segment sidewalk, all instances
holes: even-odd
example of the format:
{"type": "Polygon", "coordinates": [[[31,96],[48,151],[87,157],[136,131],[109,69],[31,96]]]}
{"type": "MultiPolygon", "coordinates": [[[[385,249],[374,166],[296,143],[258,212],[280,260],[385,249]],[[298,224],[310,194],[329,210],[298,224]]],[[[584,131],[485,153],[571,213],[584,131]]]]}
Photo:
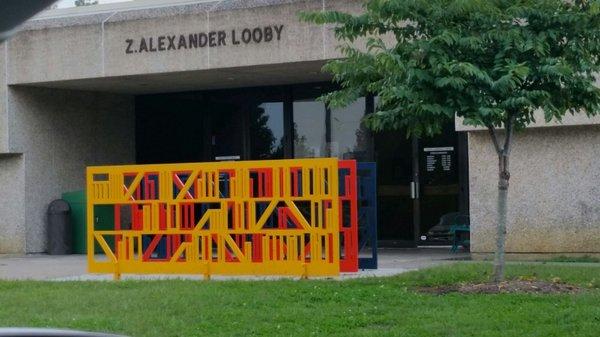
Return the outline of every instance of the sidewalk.
{"type": "MultiPolygon", "coordinates": [[[[57,281],[66,280],[112,280],[112,275],[87,274],[86,255],[51,256],[43,254],[34,254],[22,256],[0,255],[0,280],[53,280],[57,281]]],[[[448,247],[437,247],[433,248],[399,249],[379,249],[379,270],[364,270],[357,273],[346,273],[341,275],[341,279],[347,279],[372,276],[379,277],[396,275],[407,271],[425,268],[441,264],[453,263],[454,261],[468,258],[468,254],[463,253],[451,254],[448,247]]],[[[201,279],[201,276],[191,275],[123,275],[123,279],[153,279],[178,278],[201,279]]],[[[276,279],[279,277],[227,277],[213,276],[214,280],[235,279],[245,279],[249,280],[260,279],[276,279]]]]}

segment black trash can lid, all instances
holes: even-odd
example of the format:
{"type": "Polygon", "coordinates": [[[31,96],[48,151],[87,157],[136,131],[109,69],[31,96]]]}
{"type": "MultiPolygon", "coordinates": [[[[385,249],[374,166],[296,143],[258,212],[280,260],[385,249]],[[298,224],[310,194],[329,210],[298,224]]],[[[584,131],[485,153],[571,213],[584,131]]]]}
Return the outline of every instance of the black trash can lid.
{"type": "Polygon", "coordinates": [[[60,199],[56,200],[55,200],[50,203],[48,209],[48,213],[52,214],[65,213],[70,211],[70,207],[68,203],[64,200],[60,199]]]}

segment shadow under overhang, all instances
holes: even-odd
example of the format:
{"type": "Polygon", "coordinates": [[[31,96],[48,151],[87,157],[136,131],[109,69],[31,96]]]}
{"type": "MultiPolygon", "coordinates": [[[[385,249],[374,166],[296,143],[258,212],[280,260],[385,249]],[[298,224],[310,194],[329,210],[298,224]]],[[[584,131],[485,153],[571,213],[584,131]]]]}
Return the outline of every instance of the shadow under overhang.
{"type": "Polygon", "coordinates": [[[330,81],[332,75],[321,72],[321,69],[325,61],[304,62],[277,64],[243,67],[160,73],[83,79],[66,80],[47,82],[25,83],[14,84],[13,86],[24,86],[86,91],[94,91],[134,95],[160,93],[192,91],[277,85],[330,81]]]}

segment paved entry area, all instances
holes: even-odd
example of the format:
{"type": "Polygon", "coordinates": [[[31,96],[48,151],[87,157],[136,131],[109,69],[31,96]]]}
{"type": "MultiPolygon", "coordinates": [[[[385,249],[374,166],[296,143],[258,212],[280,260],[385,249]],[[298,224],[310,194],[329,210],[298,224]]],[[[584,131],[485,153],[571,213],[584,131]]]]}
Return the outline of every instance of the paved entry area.
{"type": "MultiPolygon", "coordinates": [[[[27,279],[34,280],[112,280],[112,275],[87,274],[86,255],[51,256],[39,254],[22,256],[0,255],[0,279],[7,280],[23,280],[27,279]]],[[[380,249],[379,254],[379,270],[367,270],[341,275],[342,280],[359,277],[380,276],[390,276],[399,274],[407,271],[420,269],[442,264],[452,263],[456,261],[468,259],[468,253],[450,253],[449,247],[434,247],[430,248],[402,249],[380,249]]],[[[172,275],[166,276],[160,275],[123,275],[123,279],[150,279],[179,278],[200,279],[200,276],[180,275],[172,275]]],[[[275,279],[271,277],[234,277],[237,279],[257,280],[262,279],[275,279]]],[[[227,279],[233,279],[233,277],[212,276],[214,280],[227,279]]]]}

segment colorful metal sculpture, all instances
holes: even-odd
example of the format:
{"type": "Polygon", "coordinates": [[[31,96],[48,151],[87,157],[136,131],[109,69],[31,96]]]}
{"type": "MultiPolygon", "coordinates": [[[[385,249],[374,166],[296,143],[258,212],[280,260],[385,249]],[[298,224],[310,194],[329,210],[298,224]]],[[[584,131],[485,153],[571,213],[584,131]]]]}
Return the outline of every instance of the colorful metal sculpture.
{"type": "Polygon", "coordinates": [[[326,158],[311,159],[151,165],[89,167],[87,172],[88,263],[90,273],[113,273],[117,279],[121,273],[161,273],[217,275],[263,275],[336,276],[341,271],[357,271],[358,257],[356,194],[356,162],[326,158]],[[107,206],[114,207],[114,230],[95,230],[94,225],[94,209],[107,206]],[[95,256],[94,243],[99,244],[105,257],[95,256]],[[114,242],[113,248],[108,243],[111,237],[114,242]],[[341,249],[340,235],[344,243],[341,249]]]}

